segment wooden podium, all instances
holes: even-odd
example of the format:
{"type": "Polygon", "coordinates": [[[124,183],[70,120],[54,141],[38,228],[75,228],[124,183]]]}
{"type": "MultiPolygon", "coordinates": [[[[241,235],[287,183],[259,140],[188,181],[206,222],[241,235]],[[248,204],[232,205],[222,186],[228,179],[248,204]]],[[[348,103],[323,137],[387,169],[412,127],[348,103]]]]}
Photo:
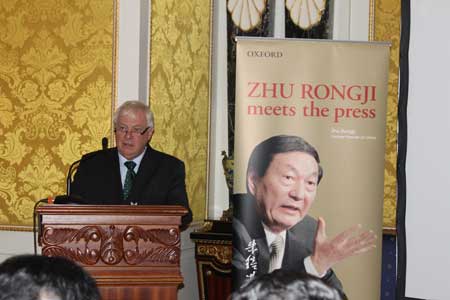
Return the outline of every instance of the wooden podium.
{"type": "Polygon", "coordinates": [[[180,270],[180,231],[181,217],[187,213],[187,209],[181,206],[143,206],[115,205],[104,206],[84,205],[42,205],[36,211],[40,219],[39,236],[39,244],[42,248],[42,255],[49,256],[62,256],[75,261],[86,269],[96,279],[103,300],[114,300],[125,299],[130,300],[153,299],[176,299],[178,287],[184,282],[180,270]]]}

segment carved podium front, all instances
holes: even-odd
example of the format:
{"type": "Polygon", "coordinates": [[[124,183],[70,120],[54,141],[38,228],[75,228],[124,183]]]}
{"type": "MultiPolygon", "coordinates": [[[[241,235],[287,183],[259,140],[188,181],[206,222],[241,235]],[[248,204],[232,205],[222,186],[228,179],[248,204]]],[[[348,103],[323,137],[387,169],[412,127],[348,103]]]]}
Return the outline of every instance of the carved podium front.
{"type": "Polygon", "coordinates": [[[188,212],[183,206],[134,206],[54,205],[45,205],[37,208],[41,224],[39,231],[39,244],[42,248],[42,254],[46,256],[62,256],[75,261],[86,269],[96,279],[103,300],[111,300],[128,299],[132,300],[151,299],[177,299],[177,290],[183,280],[180,270],[180,231],[181,217],[188,212]]]}

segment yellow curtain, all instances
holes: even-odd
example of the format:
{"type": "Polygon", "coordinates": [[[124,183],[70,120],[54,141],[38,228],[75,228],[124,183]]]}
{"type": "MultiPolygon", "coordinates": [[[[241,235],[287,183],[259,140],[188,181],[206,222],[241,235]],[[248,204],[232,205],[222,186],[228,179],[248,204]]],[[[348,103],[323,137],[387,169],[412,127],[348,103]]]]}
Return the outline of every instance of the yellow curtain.
{"type": "Polygon", "coordinates": [[[151,41],[151,74],[150,103],[155,115],[155,133],[152,143],[155,147],[178,157],[184,161],[186,166],[186,184],[194,219],[199,221],[205,219],[208,136],[209,94],[210,17],[211,8],[210,1],[202,0],[181,1],[169,0],[152,0],[151,41]]]}
{"type": "Polygon", "coordinates": [[[65,178],[68,166],[82,154],[101,147],[101,138],[110,134],[111,106],[112,17],[113,7],[112,0],[67,1],[55,0],[28,1],[23,0],[0,1],[0,228],[13,229],[28,228],[32,223],[32,208],[38,199],[65,193],[65,178]]]}
{"type": "Polygon", "coordinates": [[[382,41],[389,41],[392,43],[390,57],[390,69],[388,91],[388,105],[387,118],[386,141],[385,168],[384,210],[384,218],[383,223],[385,229],[394,229],[396,226],[396,187],[397,183],[396,179],[397,147],[397,124],[398,86],[399,56],[400,32],[400,27],[401,5],[400,1],[394,0],[375,0],[375,40],[382,41]]]}

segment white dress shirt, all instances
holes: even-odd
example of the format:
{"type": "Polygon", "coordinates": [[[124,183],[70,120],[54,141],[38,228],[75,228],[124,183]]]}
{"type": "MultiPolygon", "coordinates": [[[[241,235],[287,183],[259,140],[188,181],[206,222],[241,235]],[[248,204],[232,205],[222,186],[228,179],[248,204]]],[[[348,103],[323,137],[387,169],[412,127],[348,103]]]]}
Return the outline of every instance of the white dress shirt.
{"type": "MultiPolygon", "coordinates": [[[[277,236],[278,235],[282,235],[284,242],[285,243],[286,243],[286,230],[283,231],[279,233],[274,233],[262,222],[262,223],[265,233],[268,246],[269,250],[271,246],[271,245],[277,236]]],[[[304,263],[305,269],[307,273],[315,276],[321,278],[327,273],[325,271],[323,274],[319,274],[314,265],[311,259],[311,256],[309,256],[304,259],[304,263]]],[[[282,247],[281,254],[282,252],[282,257],[284,257],[285,249],[285,245],[282,247]]],[[[281,269],[282,260],[281,258],[280,266],[279,266],[281,269]]]]}

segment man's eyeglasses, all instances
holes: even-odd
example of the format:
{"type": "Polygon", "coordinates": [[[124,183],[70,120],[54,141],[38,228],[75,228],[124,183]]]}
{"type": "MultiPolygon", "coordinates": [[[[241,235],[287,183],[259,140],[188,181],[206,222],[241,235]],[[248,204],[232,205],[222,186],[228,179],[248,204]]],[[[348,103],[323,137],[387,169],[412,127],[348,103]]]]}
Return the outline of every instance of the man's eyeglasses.
{"type": "Polygon", "coordinates": [[[119,126],[115,128],[115,132],[117,132],[121,134],[126,135],[129,133],[132,135],[139,135],[137,134],[144,135],[150,128],[151,127],[147,127],[143,129],[138,127],[133,127],[129,129],[128,127],[124,126],[119,126]]]}

